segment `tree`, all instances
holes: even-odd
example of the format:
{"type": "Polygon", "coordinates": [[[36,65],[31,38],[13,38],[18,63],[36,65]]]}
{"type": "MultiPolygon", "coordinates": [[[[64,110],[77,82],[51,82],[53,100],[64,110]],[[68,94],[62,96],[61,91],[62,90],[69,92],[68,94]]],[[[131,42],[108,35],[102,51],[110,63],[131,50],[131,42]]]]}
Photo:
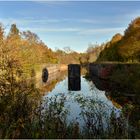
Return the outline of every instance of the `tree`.
{"type": "Polygon", "coordinates": [[[0,22],[0,42],[3,41],[4,37],[4,29],[2,24],[0,22]]]}
{"type": "Polygon", "coordinates": [[[6,40],[8,44],[9,42],[9,46],[14,47],[15,47],[16,50],[17,46],[19,46],[19,44],[21,40],[19,29],[17,28],[16,24],[12,24],[10,30],[10,31],[8,35],[6,40]]]}
{"type": "Polygon", "coordinates": [[[88,47],[86,52],[88,53],[92,53],[95,49],[96,48],[100,46],[98,44],[94,44],[90,43],[89,42],[88,47]]]}
{"type": "Polygon", "coordinates": [[[16,25],[17,24],[12,24],[10,30],[10,31],[8,36],[12,37],[10,36],[15,36],[19,37],[19,30],[16,25]]]}
{"type": "Polygon", "coordinates": [[[40,43],[41,41],[37,34],[34,33],[28,30],[29,31],[24,32],[26,31],[22,32],[22,36],[24,40],[25,39],[29,41],[31,43],[40,43]]]}
{"type": "Polygon", "coordinates": [[[68,54],[73,52],[73,50],[68,46],[66,47],[64,47],[63,50],[68,54]]]}

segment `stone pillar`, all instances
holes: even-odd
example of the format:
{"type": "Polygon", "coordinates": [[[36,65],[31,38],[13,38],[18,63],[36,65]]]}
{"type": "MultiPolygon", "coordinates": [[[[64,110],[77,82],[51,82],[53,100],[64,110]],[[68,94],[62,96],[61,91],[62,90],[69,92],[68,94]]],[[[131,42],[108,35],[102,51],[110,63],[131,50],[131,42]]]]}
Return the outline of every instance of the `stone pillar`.
{"type": "Polygon", "coordinates": [[[80,65],[78,64],[69,64],[68,67],[68,90],[74,91],[78,91],[81,90],[81,76],[80,78],[81,74],[80,65]]]}

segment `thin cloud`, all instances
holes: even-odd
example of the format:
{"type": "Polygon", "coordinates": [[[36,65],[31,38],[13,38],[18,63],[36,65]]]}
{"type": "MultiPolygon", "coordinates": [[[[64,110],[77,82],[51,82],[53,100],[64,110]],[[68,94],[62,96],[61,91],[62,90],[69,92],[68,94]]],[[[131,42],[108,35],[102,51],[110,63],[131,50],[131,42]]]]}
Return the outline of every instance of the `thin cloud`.
{"type": "Polygon", "coordinates": [[[77,34],[78,35],[96,35],[100,34],[115,33],[123,33],[125,29],[125,27],[121,27],[109,28],[102,28],[96,29],[90,28],[92,29],[77,28],[71,28],[73,27],[67,28],[48,28],[42,27],[44,28],[20,28],[20,29],[25,31],[26,30],[30,30],[34,32],[46,33],[49,32],[73,32],[77,34]]]}
{"type": "Polygon", "coordinates": [[[107,28],[93,29],[87,29],[83,30],[78,33],[80,35],[94,35],[99,34],[112,33],[117,32],[122,33],[124,31],[125,27],[117,27],[113,28],[107,28]]]}
{"type": "Polygon", "coordinates": [[[18,19],[10,18],[6,19],[4,18],[0,18],[0,21],[4,23],[11,23],[9,24],[15,23],[20,25],[25,24],[38,23],[57,23],[61,21],[62,20],[56,19],[34,19],[30,18],[22,19],[18,19]]]}
{"type": "Polygon", "coordinates": [[[80,30],[77,28],[21,28],[21,30],[30,30],[36,32],[44,32],[42,33],[47,32],[77,32],[80,30]]]}
{"type": "Polygon", "coordinates": [[[47,0],[40,1],[38,0],[34,0],[35,3],[42,4],[44,5],[45,3],[48,7],[48,5],[68,5],[70,1],[62,0],[49,1],[47,0]]]}
{"type": "Polygon", "coordinates": [[[79,21],[77,22],[86,23],[92,23],[90,24],[97,23],[98,23],[102,20],[98,20],[86,19],[80,19],[76,21],[79,21]]]}
{"type": "Polygon", "coordinates": [[[45,18],[43,19],[44,18],[40,19],[36,19],[28,17],[23,19],[9,18],[0,18],[0,21],[4,24],[11,24],[16,23],[18,25],[23,26],[32,24],[36,23],[36,27],[37,26],[44,24],[48,24],[50,23],[54,24],[61,23],[59,24],[64,23],[72,22],[76,24],[76,23],[87,24],[98,24],[105,23],[103,24],[114,23],[112,24],[116,23],[119,24],[117,23],[121,23],[124,21],[116,19],[115,21],[115,19],[112,21],[108,20],[104,21],[104,19],[96,19],[98,20],[90,19],[74,19],[70,18],[56,19],[45,18]]]}
{"type": "Polygon", "coordinates": [[[49,26],[41,26],[42,24],[49,23],[55,23],[67,21],[73,21],[83,23],[92,23],[90,24],[94,23],[99,22],[98,20],[86,19],[76,19],[78,20],[72,19],[62,19],[64,20],[60,19],[34,19],[30,18],[24,19],[18,19],[11,18],[7,19],[0,19],[1,22],[5,25],[9,25],[15,23],[21,28],[19,29],[26,30],[30,30],[37,33],[38,32],[42,33],[49,32],[74,32],[78,34],[76,35],[94,35],[98,34],[113,33],[120,32],[118,33],[123,33],[123,31],[124,31],[126,27],[122,27],[106,28],[81,28],[77,27],[73,28],[74,27],[60,28],[49,28],[49,26]],[[36,23],[36,26],[33,28],[32,26],[30,29],[29,25],[32,25],[32,23],[36,23]],[[29,26],[27,28],[26,24],[27,25],[29,26]]]}

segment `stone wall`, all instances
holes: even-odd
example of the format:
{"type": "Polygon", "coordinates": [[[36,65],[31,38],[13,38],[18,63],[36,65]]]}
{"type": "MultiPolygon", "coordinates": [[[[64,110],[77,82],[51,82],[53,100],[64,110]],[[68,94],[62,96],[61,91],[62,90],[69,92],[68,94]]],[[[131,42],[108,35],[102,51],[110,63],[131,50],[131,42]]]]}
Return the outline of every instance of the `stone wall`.
{"type": "Polygon", "coordinates": [[[42,71],[45,67],[48,71],[48,79],[46,83],[49,83],[54,80],[57,76],[56,77],[57,73],[58,73],[62,71],[66,71],[67,69],[67,65],[62,65],[64,64],[60,65],[62,64],[48,64],[40,66],[40,68],[36,73],[36,86],[39,87],[45,85],[45,83],[43,83],[42,78],[42,71]]]}
{"type": "Polygon", "coordinates": [[[135,67],[140,67],[140,64],[136,64],[122,63],[92,63],[90,64],[89,65],[89,73],[92,77],[92,75],[95,76],[96,76],[102,79],[109,79],[109,77],[112,73],[114,71],[120,69],[122,73],[127,74],[128,72],[128,74],[132,72],[130,71],[135,69],[135,67]]]}

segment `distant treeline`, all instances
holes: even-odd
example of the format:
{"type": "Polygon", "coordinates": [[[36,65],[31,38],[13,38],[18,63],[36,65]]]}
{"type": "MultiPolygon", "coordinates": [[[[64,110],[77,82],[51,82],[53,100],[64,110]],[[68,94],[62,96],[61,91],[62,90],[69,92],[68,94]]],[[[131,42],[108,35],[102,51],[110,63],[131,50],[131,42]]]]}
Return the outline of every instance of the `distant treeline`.
{"type": "Polygon", "coordinates": [[[62,50],[63,49],[57,49],[54,51],[49,48],[38,36],[38,35],[30,31],[22,31],[22,32],[17,28],[16,24],[12,24],[9,32],[6,36],[5,34],[4,27],[1,23],[0,25],[0,54],[1,56],[5,55],[11,59],[16,60],[18,60],[18,62],[22,63],[23,68],[25,68],[25,70],[37,69],[37,66],[46,63],[61,64],[78,63],[83,64],[83,65],[88,63],[98,61],[96,62],[106,61],[127,62],[139,62],[140,60],[140,17],[132,21],[129,25],[127,29],[125,30],[124,35],[122,35],[118,33],[112,37],[111,41],[104,43],[100,45],[96,44],[90,44],[85,53],[81,53],[71,50],[70,47],[66,47],[62,50]]]}
{"type": "Polygon", "coordinates": [[[65,64],[72,63],[79,63],[79,56],[82,55],[72,50],[68,47],[66,47],[62,50],[58,49],[54,51],[47,46],[38,36],[38,35],[28,30],[29,31],[25,31],[21,32],[17,27],[16,24],[12,24],[10,30],[8,34],[6,35],[4,27],[1,23],[0,26],[0,55],[2,56],[6,56],[10,58],[12,61],[12,59],[22,63],[23,68],[26,70],[36,69],[38,65],[49,63],[54,64],[61,63],[65,64]]]}
{"type": "Polygon", "coordinates": [[[1,57],[2,55],[14,61],[17,61],[22,64],[23,68],[27,69],[31,69],[35,67],[37,64],[48,63],[57,63],[58,60],[52,50],[47,47],[39,38],[36,34],[31,32],[32,31],[26,31],[20,32],[16,25],[17,24],[12,24],[9,32],[8,35],[5,35],[4,27],[3,27],[1,23],[0,28],[0,49],[1,49],[0,53],[1,57]]]}

